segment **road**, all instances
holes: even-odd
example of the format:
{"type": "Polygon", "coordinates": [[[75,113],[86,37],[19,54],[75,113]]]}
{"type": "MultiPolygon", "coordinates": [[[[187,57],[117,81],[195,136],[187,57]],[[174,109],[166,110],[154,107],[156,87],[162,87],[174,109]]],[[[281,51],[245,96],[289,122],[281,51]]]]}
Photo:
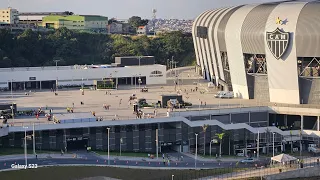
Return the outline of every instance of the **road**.
{"type": "MultiPolygon", "coordinates": [[[[91,153],[78,153],[79,158],[72,158],[68,159],[64,158],[44,158],[38,159],[32,158],[28,159],[28,164],[37,164],[37,166],[56,165],[69,165],[73,164],[78,165],[108,165],[108,160],[104,159],[104,158],[91,153]]],[[[151,161],[135,160],[120,160],[110,159],[109,165],[113,166],[134,167],[142,167],[140,168],[146,167],[150,168],[151,167],[158,168],[156,167],[167,168],[185,168],[190,169],[195,167],[194,160],[184,160],[183,162],[179,161],[175,162],[171,162],[170,165],[166,165],[162,162],[151,161]]],[[[213,161],[211,162],[197,161],[197,168],[222,168],[235,167],[236,162],[221,162],[213,161]]],[[[22,159],[10,160],[0,160],[0,170],[12,169],[12,165],[17,164],[21,165],[25,165],[25,161],[22,157],[22,159]]],[[[244,165],[246,164],[240,164],[236,167],[249,167],[254,165],[252,164],[244,165]]]]}

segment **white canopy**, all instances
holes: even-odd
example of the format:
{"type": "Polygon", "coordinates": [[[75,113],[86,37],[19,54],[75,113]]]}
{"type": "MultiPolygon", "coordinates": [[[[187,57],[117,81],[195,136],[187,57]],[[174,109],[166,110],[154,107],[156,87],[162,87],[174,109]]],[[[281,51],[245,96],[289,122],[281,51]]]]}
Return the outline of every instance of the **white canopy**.
{"type": "Polygon", "coordinates": [[[286,162],[297,160],[298,159],[294,157],[286,154],[281,154],[276,156],[275,156],[271,158],[272,161],[276,161],[281,163],[286,162]]]}

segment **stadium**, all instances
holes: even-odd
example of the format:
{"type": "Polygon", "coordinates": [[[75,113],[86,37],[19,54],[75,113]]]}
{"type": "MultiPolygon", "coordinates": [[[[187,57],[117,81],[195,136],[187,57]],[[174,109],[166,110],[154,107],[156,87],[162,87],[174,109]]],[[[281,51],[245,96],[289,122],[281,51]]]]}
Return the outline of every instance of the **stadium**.
{"type": "MultiPolygon", "coordinates": [[[[131,116],[123,120],[111,120],[110,115],[105,119],[101,120],[91,116],[73,118],[67,123],[43,123],[37,122],[35,126],[25,124],[27,128],[17,125],[0,127],[0,147],[21,147],[25,134],[32,135],[35,139],[35,149],[57,150],[62,149],[74,150],[89,146],[94,150],[107,150],[110,146],[110,151],[146,152],[150,153],[175,151],[184,152],[219,153],[219,143],[222,143],[222,155],[248,155],[246,154],[267,153],[274,149],[278,152],[307,150],[309,144],[320,144],[320,111],[319,107],[320,89],[319,67],[320,47],[320,35],[316,29],[320,29],[320,5],[319,1],[289,1],[272,3],[246,5],[212,10],[204,12],[193,23],[193,34],[197,63],[196,72],[222,89],[232,91],[239,98],[225,100],[221,105],[212,95],[198,92],[189,92],[191,102],[195,105],[189,109],[178,110],[165,114],[166,109],[162,110],[166,116],[159,116],[154,118],[136,119],[132,114],[132,110],[125,105],[120,107],[119,98],[123,98],[133,92],[130,88],[126,94],[124,90],[112,92],[114,99],[96,91],[88,91],[84,97],[78,93],[59,92],[59,96],[40,98],[41,94],[31,97],[40,99],[32,103],[34,107],[42,107],[39,102],[50,99],[56,107],[64,106],[58,98],[62,97],[65,105],[69,96],[70,104],[76,100],[84,100],[86,105],[77,105],[76,109],[92,110],[94,105],[99,108],[106,96],[109,101],[115,101],[117,113],[122,114],[129,113],[131,116]],[[259,101],[272,102],[267,105],[257,104],[245,108],[242,102],[254,102],[248,99],[258,99],[259,101]],[[200,98],[212,102],[213,109],[201,109],[200,98]],[[218,140],[217,133],[226,133],[225,139],[218,140]],[[240,102],[240,106],[230,106],[231,102],[240,102]],[[307,102],[308,106],[300,105],[307,102]],[[293,106],[283,106],[288,103],[293,106]],[[310,108],[312,104],[316,108],[310,108]]],[[[152,87],[149,93],[136,92],[138,96],[148,99],[156,99],[156,96],[166,91],[162,87],[156,88],[152,87]]],[[[104,77],[103,68],[100,74],[94,72],[96,80],[104,77]]],[[[170,83],[163,87],[173,89],[175,83],[172,78],[170,83]]],[[[162,84],[166,77],[164,74],[159,80],[151,84],[162,84]]],[[[159,69],[153,69],[158,66],[150,66],[152,70],[164,72],[163,66],[159,69]]],[[[26,141],[28,148],[32,148],[32,139],[26,141]]],[[[150,77],[150,72],[146,70],[142,76],[150,77]]],[[[3,83],[7,88],[9,79],[5,79],[3,83]]],[[[192,79],[189,88],[194,88],[194,80],[192,79]]],[[[63,122],[68,119],[60,117],[59,121],[63,122]]],[[[59,110],[54,109],[55,114],[61,114],[59,110]]],[[[134,86],[133,83],[125,83],[129,86],[134,86]]],[[[122,67],[125,76],[126,67],[122,67]]],[[[70,78],[63,80],[71,82],[70,78]]],[[[145,84],[149,85],[147,77],[145,84]]],[[[81,77],[76,77],[80,81],[81,77]]]]}
{"type": "Polygon", "coordinates": [[[261,4],[253,4],[230,7],[207,11],[198,16],[194,22],[192,31],[197,62],[197,71],[206,79],[213,82],[223,90],[232,91],[238,97],[246,99],[257,99],[268,102],[294,104],[320,104],[320,49],[319,45],[320,39],[320,34],[318,30],[320,27],[320,1],[284,1],[261,4]]]}

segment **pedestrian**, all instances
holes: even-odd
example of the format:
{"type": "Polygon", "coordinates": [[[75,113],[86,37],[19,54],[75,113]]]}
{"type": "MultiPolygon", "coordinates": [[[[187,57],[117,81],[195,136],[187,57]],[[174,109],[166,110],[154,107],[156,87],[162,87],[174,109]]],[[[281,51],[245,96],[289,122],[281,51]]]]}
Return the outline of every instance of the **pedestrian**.
{"type": "Polygon", "coordinates": [[[201,105],[202,107],[203,103],[201,100],[201,105]]]}
{"type": "Polygon", "coordinates": [[[167,163],[169,167],[170,165],[170,160],[168,158],[167,163]]]}
{"type": "Polygon", "coordinates": [[[206,107],[206,102],[204,102],[204,106],[206,107]]]}
{"type": "Polygon", "coordinates": [[[36,158],[37,159],[38,159],[37,154],[35,154],[36,158]]]}
{"type": "Polygon", "coordinates": [[[163,160],[163,164],[165,167],[166,163],[166,160],[164,158],[163,160]]]}

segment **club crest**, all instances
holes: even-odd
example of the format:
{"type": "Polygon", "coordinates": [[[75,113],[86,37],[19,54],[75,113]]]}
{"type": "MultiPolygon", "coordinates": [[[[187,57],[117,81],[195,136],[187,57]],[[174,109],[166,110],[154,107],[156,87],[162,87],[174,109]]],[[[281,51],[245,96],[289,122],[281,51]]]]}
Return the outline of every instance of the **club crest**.
{"type": "Polygon", "coordinates": [[[278,59],[282,57],[282,56],[286,51],[288,47],[289,43],[289,35],[291,35],[287,32],[282,32],[278,27],[275,31],[266,33],[266,40],[270,51],[276,59],[278,59]]]}

